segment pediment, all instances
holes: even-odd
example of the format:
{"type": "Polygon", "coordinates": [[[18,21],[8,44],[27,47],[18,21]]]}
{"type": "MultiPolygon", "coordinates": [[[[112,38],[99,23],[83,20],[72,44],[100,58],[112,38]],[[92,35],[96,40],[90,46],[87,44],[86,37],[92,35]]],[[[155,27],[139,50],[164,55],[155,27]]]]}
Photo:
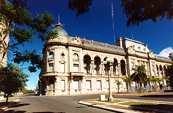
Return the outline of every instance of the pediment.
{"type": "Polygon", "coordinates": [[[155,56],[152,50],[151,49],[148,53],[150,58],[152,57],[156,57],[155,56]]]}
{"type": "Polygon", "coordinates": [[[134,46],[130,46],[127,48],[127,52],[133,54],[135,54],[136,51],[135,50],[133,47],[134,46]]]}

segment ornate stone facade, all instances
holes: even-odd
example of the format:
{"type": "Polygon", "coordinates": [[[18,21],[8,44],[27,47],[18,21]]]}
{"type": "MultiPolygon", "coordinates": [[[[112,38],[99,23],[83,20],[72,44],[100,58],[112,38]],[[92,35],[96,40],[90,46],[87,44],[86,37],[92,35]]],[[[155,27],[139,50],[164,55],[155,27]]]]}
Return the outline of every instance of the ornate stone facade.
{"type": "MultiPolygon", "coordinates": [[[[123,83],[120,88],[120,91],[127,91],[125,83],[122,78],[126,76],[130,76],[133,72],[132,68],[136,65],[145,65],[146,70],[147,72],[147,76],[158,77],[164,76],[164,71],[167,65],[171,64],[171,59],[155,55],[152,51],[148,49],[147,45],[145,45],[141,42],[125,38],[122,42],[122,38],[120,36],[117,40],[117,46],[85,39],[74,37],[67,36],[68,34],[64,36],[60,34],[56,38],[48,40],[43,49],[44,59],[46,66],[40,73],[40,79],[42,80],[41,85],[42,94],[48,95],[79,94],[90,93],[94,93],[108,91],[109,86],[108,75],[109,73],[111,76],[111,87],[112,91],[118,91],[118,88],[115,82],[118,81],[122,81],[123,83]],[[103,62],[108,58],[114,60],[109,69],[103,62]]],[[[57,24],[59,28],[63,29],[61,24],[57,24]]]]}

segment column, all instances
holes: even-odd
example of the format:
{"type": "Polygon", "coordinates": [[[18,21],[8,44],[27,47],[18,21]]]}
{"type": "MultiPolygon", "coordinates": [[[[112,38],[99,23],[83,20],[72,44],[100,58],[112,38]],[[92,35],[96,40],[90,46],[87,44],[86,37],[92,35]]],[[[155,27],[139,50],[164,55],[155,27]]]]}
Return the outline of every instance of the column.
{"type": "Polygon", "coordinates": [[[113,64],[113,63],[109,65],[111,65],[110,68],[110,75],[113,76],[114,76],[113,73],[113,64]]]}
{"type": "Polygon", "coordinates": [[[60,77],[55,77],[55,80],[56,78],[54,85],[55,83],[55,95],[60,95],[62,91],[61,90],[61,81],[60,77]]]}
{"type": "Polygon", "coordinates": [[[121,76],[122,76],[121,69],[121,64],[119,60],[118,63],[118,75],[121,76]]]}
{"type": "Polygon", "coordinates": [[[91,65],[90,70],[91,68],[91,74],[94,75],[94,60],[91,60],[91,64],[89,65],[91,65]]]}
{"type": "Polygon", "coordinates": [[[125,75],[127,75],[127,64],[125,64],[125,75]]]}

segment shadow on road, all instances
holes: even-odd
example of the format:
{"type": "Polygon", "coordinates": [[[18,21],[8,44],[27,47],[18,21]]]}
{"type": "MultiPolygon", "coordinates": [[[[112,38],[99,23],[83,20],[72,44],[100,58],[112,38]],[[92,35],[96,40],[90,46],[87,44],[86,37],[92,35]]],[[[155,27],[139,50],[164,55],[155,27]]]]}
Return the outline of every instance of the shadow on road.
{"type": "Polygon", "coordinates": [[[65,112],[54,112],[47,111],[43,112],[32,112],[35,113],[67,113],[65,112]]]}
{"type": "Polygon", "coordinates": [[[166,94],[168,95],[144,95],[140,97],[146,97],[159,98],[173,98],[173,95],[172,95],[166,94]]]}
{"type": "Polygon", "coordinates": [[[26,111],[20,111],[9,110],[7,111],[3,112],[5,113],[26,113],[26,111]]]}
{"type": "MultiPolygon", "coordinates": [[[[26,113],[26,111],[20,111],[8,110],[10,111],[6,111],[3,113],[26,113]]],[[[34,113],[67,113],[65,112],[55,112],[46,111],[42,112],[31,112],[34,113]]]]}
{"type": "Polygon", "coordinates": [[[139,107],[146,108],[146,110],[142,110],[142,111],[146,111],[151,112],[151,109],[155,109],[157,111],[152,111],[152,113],[162,113],[163,110],[164,111],[171,113],[173,112],[173,105],[170,105],[160,104],[158,105],[131,105],[131,108],[134,110],[140,110],[141,111],[139,108],[135,108],[135,107],[139,107]],[[161,112],[159,112],[160,110],[161,112]]]}
{"type": "Polygon", "coordinates": [[[22,104],[21,105],[19,101],[18,103],[15,103],[10,106],[10,108],[13,108],[22,106],[31,105],[27,103],[22,104]]]}

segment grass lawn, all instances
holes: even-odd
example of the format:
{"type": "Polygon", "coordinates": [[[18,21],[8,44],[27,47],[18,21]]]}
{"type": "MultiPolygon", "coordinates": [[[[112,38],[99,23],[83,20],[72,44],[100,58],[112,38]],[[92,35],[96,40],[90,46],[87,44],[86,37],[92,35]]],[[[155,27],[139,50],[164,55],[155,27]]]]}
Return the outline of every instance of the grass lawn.
{"type": "Polygon", "coordinates": [[[112,103],[123,102],[120,100],[115,100],[111,101],[106,100],[102,101],[99,102],[103,102],[112,103]]]}
{"type": "Polygon", "coordinates": [[[134,102],[130,101],[130,102],[121,103],[119,104],[126,105],[159,105],[154,103],[150,103],[138,102],[134,102]]]}

